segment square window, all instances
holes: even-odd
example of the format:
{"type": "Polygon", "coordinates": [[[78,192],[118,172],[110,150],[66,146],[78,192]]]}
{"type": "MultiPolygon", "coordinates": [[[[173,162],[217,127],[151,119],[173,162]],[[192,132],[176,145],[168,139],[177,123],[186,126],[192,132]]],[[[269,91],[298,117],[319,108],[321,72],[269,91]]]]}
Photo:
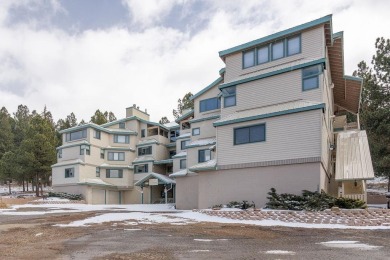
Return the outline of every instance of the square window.
{"type": "Polygon", "coordinates": [[[276,60],[284,57],[284,41],[280,41],[272,44],[272,60],[276,60]]]}
{"type": "Polygon", "coordinates": [[[98,167],[96,167],[96,177],[100,177],[100,168],[98,167]]]}
{"type": "Polygon", "coordinates": [[[249,132],[250,134],[249,128],[237,128],[239,129],[235,129],[234,134],[234,140],[235,144],[240,144],[249,143],[249,132]]]}
{"type": "Polygon", "coordinates": [[[125,129],[125,122],[120,122],[119,125],[120,130],[121,129],[125,129]]]}
{"type": "Polygon", "coordinates": [[[137,173],[147,173],[148,171],[148,164],[145,164],[141,165],[135,165],[134,168],[134,172],[137,173]]]}
{"type": "Polygon", "coordinates": [[[322,72],[322,66],[320,65],[315,65],[317,66],[313,66],[306,68],[305,67],[302,71],[302,88],[305,92],[305,90],[309,90],[319,88],[319,76],[322,72]]]}
{"type": "Polygon", "coordinates": [[[269,47],[267,46],[266,46],[259,48],[257,51],[257,63],[260,64],[265,63],[269,61],[269,47]]]}
{"type": "Polygon", "coordinates": [[[200,128],[196,128],[192,129],[192,134],[193,136],[200,135],[200,128]]]}
{"type": "Polygon", "coordinates": [[[289,38],[287,41],[287,56],[288,56],[300,53],[301,51],[300,36],[294,36],[296,37],[289,38]]]}
{"type": "Polygon", "coordinates": [[[65,178],[73,178],[74,176],[74,168],[66,168],[65,171],[65,178]]]}
{"type": "Polygon", "coordinates": [[[204,162],[211,160],[211,151],[208,149],[204,149],[206,150],[199,150],[198,153],[198,161],[199,163],[204,162]]]}
{"type": "Polygon", "coordinates": [[[230,96],[224,97],[224,105],[225,109],[227,107],[235,106],[236,104],[236,97],[237,96],[234,95],[230,96]]]}
{"type": "Polygon", "coordinates": [[[255,50],[249,50],[251,51],[244,52],[243,55],[243,69],[251,67],[255,65],[255,50]]]}

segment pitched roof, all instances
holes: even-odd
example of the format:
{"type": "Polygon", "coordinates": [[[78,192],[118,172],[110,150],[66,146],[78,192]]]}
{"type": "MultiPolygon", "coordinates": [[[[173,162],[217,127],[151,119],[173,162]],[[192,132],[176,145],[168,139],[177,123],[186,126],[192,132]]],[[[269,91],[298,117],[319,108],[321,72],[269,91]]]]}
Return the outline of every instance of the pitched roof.
{"type": "Polygon", "coordinates": [[[110,168],[125,169],[133,169],[134,167],[130,165],[119,165],[103,163],[104,164],[99,165],[100,168],[110,168]]]}
{"type": "Polygon", "coordinates": [[[50,166],[53,168],[54,167],[58,167],[67,165],[80,164],[86,164],[80,159],[76,159],[74,160],[70,160],[59,162],[50,166]]]}
{"type": "Polygon", "coordinates": [[[157,173],[152,172],[140,180],[135,183],[134,185],[137,186],[142,186],[144,182],[152,178],[156,178],[164,184],[174,184],[176,183],[175,180],[171,179],[167,176],[157,173]]]}
{"type": "Polygon", "coordinates": [[[144,156],[139,156],[131,163],[135,164],[145,162],[153,162],[155,160],[153,156],[151,155],[146,155],[144,156]]]}
{"type": "MultiPolygon", "coordinates": [[[[222,79],[224,78],[220,77],[214,81],[210,84],[198,92],[194,95],[190,97],[190,100],[193,100],[206,92],[210,89],[219,84],[224,80],[222,79]]],[[[221,69],[220,72],[224,72],[224,69],[221,69]]]]}
{"type": "Polygon", "coordinates": [[[189,170],[194,172],[205,171],[216,170],[217,165],[216,160],[217,159],[212,159],[214,160],[211,160],[194,165],[189,168],[189,170]]]}
{"type": "Polygon", "coordinates": [[[117,186],[112,184],[111,184],[104,181],[100,179],[94,178],[85,178],[87,179],[82,179],[82,181],[78,182],[78,184],[85,185],[89,185],[106,186],[117,186]]]}
{"type": "Polygon", "coordinates": [[[216,138],[207,138],[203,139],[199,139],[191,142],[185,147],[190,148],[194,147],[205,146],[212,145],[216,143],[216,138]]]}
{"type": "Polygon", "coordinates": [[[178,171],[169,175],[169,177],[174,178],[178,177],[182,177],[187,176],[188,172],[187,169],[183,169],[183,170],[178,171]]]}
{"type": "Polygon", "coordinates": [[[158,140],[157,140],[153,138],[151,139],[140,140],[136,146],[139,147],[137,146],[141,146],[151,144],[159,144],[158,140]]]}
{"type": "Polygon", "coordinates": [[[183,151],[181,151],[181,152],[177,154],[172,157],[172,158],[176,159],[174,158],[182,158],[187,156],[187,151],[185,150],[183,151]]]}
{"type": "Polygon", "coordinates": [[[191,133],[186,133],[182,135],[181,135],[176,138],[176,140],[181,139],[190,138],[191,137],[191,133]]]}
{"type": "Polygon", "coordinates": [[[320,103],[303,100],[296,100],[294,101],[287,102],[266,106],[257,108],[238,111],[222,118],[214,123],[214,126],[220,126],[224,125],[255,120],[272,117],[295,113],[300,112],[308,111],[316,109],[322,109],[325,107],[324,103],[320,103]]]}
{"type": "Polygon", "coordinates": [[[282,37],[286,37],[287,36],[307,29],[313,27],[317,26],[321,24],[327,23],[331,24],[332,19],[332,15],[328,15],[318,19],[299,25],[270,35],[239,45],[219,52],[219,56],[222,58],[230,54],[254,47],[261,44],[269,42],[282,37]]]}
{"type": "Polygon", "coordinates": [[[190,110],[187,112],[186,112],[181,116],[174,121],[177,123],[178,123],[183,120],[189,117],[194,114],[194,110],[192,109],[190,110]]]}
{"type": "Polygon", "coordinates": [[[64,133],[71,132],[88,128],[91,128],[102,131],[102,132],[111,133],[113,134],[116,133],[124,134],[137,135],[137,132],[131,130],[121,129],[111,129],[103,127],[103,125],[99,125],[92,123],[89,123],[85,124],[69,128],[59,131],[60,134],[64,133]]]}

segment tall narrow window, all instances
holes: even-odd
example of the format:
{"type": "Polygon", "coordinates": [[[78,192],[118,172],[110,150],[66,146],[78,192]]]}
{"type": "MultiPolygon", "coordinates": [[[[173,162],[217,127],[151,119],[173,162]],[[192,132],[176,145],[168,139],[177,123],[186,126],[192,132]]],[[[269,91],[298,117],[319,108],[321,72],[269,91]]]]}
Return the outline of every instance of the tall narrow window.
{"type": "Polygon", "coordinates": [[[304,91],[307,90],[315,89],[319,87],[319,76],[322,72],[322,66],[320,65],[315,65],[317,66],[313,66],[303,69],[302,72],[302,88],[304,91]]]}
{"type": "Polygon", "coordinates": [[[141,138],[145,137],[146,136],[145,131],[145,129],[142,129],[141,132],[141,138]]]}
{"type": "Polygon", "coordinates": [[[104,159],[105,156],[104,155],[105,153],[103,149],[101,149],[100,152],[100,158],[103,159],[104,159]]]}
{"type": "Polygon", "coordinates": [[[62,158],[62,149],[59,149],[58,152],[58,158],[62,158]]]}
{"type": "Polygon", "coordinates": [[[90,155],[90,146],[88,145],[81,145],[80,148],[80,155],[85,155],[83,154],[90,155]]]}
{"type": "Polygon", "coordinates": [[[297,36],[287,39],[287,56],[288,56],[300,53],[301,51],[301,49],[300,36],[297,36]]]}
{"type": "Polygon", "coordinates": [[[186,169],[186,159],[181,159],[180,162],[180,169],[186,169]]]}
{"type": "Polygon", "coordinates": [[[101,139],[101,131],[97,130],[95,130],[94,133],[94,138],[97,139],[101,139]]]}
{"type": "Polygon", "coordinates": [[[96,167],[96,177],[100,177],[100,167],[96,167]]]}
{"type": "Polygon", "coordinates": [[[199,150],[198,153],[198,161],[199,163],[204,162],[211,160],[211,151],[208,149],[204,149],[206,150],[199,150]]]}
{"type": "Polygon", "coordinates": [[[268,45],[257,49],[257,63],[260,64],[265,63],[269,61],[269,49],[268,45]]]}
{"type": "Polygon", "coordinates": [[[243,53],[243,69],[251,67],[255,65],[255,51],[254,49],[243,53]]]}
{"type": "Polygon", "coordinates": [[[284,57],[284,41],[280,41],[272,44],[272,60],[274,60],[279,59],[284,57]]]}
{"type": "Polygon", "coordinates": [[[181,150],[183,150],[187,149],[187,147],[190,142],[190,140],[184,140],[186,141],[181,141],[181,150]]]}

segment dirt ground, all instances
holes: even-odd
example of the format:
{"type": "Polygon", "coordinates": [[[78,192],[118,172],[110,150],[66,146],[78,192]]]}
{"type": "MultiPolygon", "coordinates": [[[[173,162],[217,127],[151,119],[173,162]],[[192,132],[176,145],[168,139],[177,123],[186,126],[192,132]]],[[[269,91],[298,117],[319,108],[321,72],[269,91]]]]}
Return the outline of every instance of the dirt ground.
{"type": "MultiPolygon", "coordinates": [[[[150,259],[342,259],[390,259],[390,250],[389,246],[390,230],[340,230],[291,228],[277,227],[262,227],[246,225],[211,223],[199,223],[184,225],[156,224],[139,224],[135,226],[130,226],[125,222],[107,222],[84,227],[59,227],[53,225],[64,224],[101,214],[103,212],[83,212],[79,213],[61,213],[41,215],[0,215],[0,259],[139,259],[143,260],[150,259]],[[379,247],[379,250],[342,249],[329,249],[317,243],[331,240],[347,240],[358,241],[379,247]],[[266,254],[270,250],[283,250],[293,253],[286,255],[278,255],[266,254]]],[[[44,208],[35,208],[37,212],[44,208]]]]}

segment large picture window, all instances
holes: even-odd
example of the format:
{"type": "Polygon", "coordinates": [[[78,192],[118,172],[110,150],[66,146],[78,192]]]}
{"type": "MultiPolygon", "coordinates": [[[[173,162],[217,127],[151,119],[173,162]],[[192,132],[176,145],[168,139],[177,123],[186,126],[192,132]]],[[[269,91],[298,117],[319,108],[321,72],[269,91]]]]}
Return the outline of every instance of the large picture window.
{"type": "Polygon", "coordinates": [[[204,162],[211,160],[211,151],[208,149],[204,149],[206,150],[199,150],[198,153],[198,161],[199,163],[204,162]]]}
{"type": "Polygon", "coordinates": [[[237,145],[249,143],[260,142],[265,141],[265,124],[261,124],[257,125],[239,128],[234,129],[234,144],[237,145]]]}
{"type": "Polygon", "coordinates": [[[128,145],[129,141],[129,136],[127,135],[114,135],[114,143],[127,143],[128,145]]]}
{"type": "Polygon", "coordinates": [[[304,91],[307,90],[315,89],[319,87],[319,76],[322,72],[322,66],[320,65],[315,65],[317,66],[313,66],[303,69],[302,72],[302,88],[304,91]]]}
{"type": "Polygon", "coordinates": [[[216,97],[214,98],[213,98],[202,100],[200,102],[200,112],[204,112],[212,110],[219,109],[220,107],[220,99],[216,97]]]}
{"type": "Polygon", "coordinates": [[[108,152],[108,160],[111,161],[124,161],[125,159],[125,153],[123,152],[108,152]]]}
{"type": "Polygon", "coordinates": [[[123,170],[121,169],[106,169],[106,178],[123,178],[123,170]]]}
{"type": "Polygon", "coordinates": [[[138,155],[151,155],[152,153],[152,146],[148,146],[146,147],[139,147],[138,150],[138,155]]]}
{"type": "Polygon", "coordinates": [[[66,141],[72,141],[86,138],[87,136],[87,130],[86,129],[82,130],[68,133],[66,135],[66,141]]]}
{"type": "Polygon", "coordinates": [[[65,178],[73,178],[74,176],[74,168],[66,168],[65,171],[65,178]]]}

